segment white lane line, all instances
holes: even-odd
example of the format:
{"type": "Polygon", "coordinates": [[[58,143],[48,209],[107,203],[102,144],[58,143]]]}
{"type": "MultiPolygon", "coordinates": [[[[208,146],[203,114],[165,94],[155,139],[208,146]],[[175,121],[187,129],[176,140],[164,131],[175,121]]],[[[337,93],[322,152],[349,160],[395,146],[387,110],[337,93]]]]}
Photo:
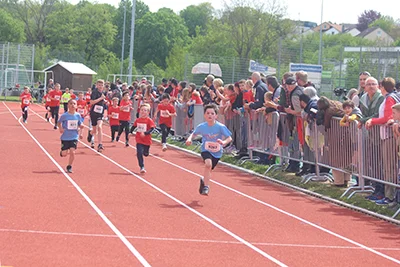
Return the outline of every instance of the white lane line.
{"type": "MultiPolygon", "coordinates": [[[[352,244],[360,247],[370,252],[387,259],[396,263],[400,265],[400,260],[394,258],[382,253],[362,244],[351,239],[343,236],[325,228],[309,221],[291,213],[285,211],[279,208],[248,195],[230,187],[211,179],[210,181],[217,185],[218,185],[226,189],[256,202],[260,204],[268,207],[274,210],[293,218],[311,226],[331,235],[343,240],[352,244]]],[[[159,157],[152,154],[149,154],[153,157],[173,166],[198,177],[202,177],[203,176],[183,167],[159,157]]],[[[111,138],[109,135],[103,133],[104,136],[111,138]]],[[[130,145],[130,147],[136,149],[134,146],[130,145]]],[[[44,119],[44,118],[35,112],[36,114],[44,119]]],[[[123,143],[122,141],[119,142],[123,143]]]]}
{"type": "MultiPolygon", "coordinates": [[[[181,242],[196,243],[209,243],[224,244],[243,245],[242,243],[237,241],[217,240],[195,239],[174,238],[164,237],[135,236],[124,236],[128,239],[146,240],[163,241],[181,242]]],[[[42,231],[37,230],[9,229],[0,229],[0,232],[12,232],[34,234],[56,235],[65,236],[90,237],[113,238],[117,238],[117,235],[113,235],[90,233],[82,233],[64,232],[42,231]]],[[[286,247],[290,248],[292,247],[309,248],[313,249],[317,248],[324,249],[344,249],[363,250],[363,248],[355,246],[335,246],[323,245],[301,244],[288,244],[278,243],[256,242],[252,242],[252,244],[262,246],[282,247],[286,247]]],[[[376,250],[389,251],[400,251],[400,248],[378,248],[377,246],[376,250]]]]}
{"type": "MultiPolygon", "coordinates": [[[[85,143],[79,140],[79,142],[89,149],[93,151],[97,154],[106,159],[123,170],[145,183],[162,194],[194,213],[200,217],[214,226],[232,237],[240,242],[258,253],[264,257],[275,263],[279,266],[288,266],[273,257],[255,246],[249,242],[237,235],[220,225],[214,221],[186,204],[168,193],[164,191],[160,188],[151,183],[140,176],[134,173],[128,169],[112,159],[97,151],[91,148],[85,143]]],[[[32,110],[33,113],[45,120],[42,116],[32,110]]]]}
{"type": "Polygon", "coordinates": [[[125,245],[130,251],[139,261],[143,266],[149,267],[151,266],[146,260],[133,246],[124,236],[117,228],[104,214],[79,186],[64,170],[47,151],[30,132],[21,122],[15,115],[3,101],[3,104],[9,111],[14,118],[18,121],[21,126],[35,142],[53,163],[61,172],[76,189],[81,195],[90,205],[103,220],[118,237],[125,245]]]}

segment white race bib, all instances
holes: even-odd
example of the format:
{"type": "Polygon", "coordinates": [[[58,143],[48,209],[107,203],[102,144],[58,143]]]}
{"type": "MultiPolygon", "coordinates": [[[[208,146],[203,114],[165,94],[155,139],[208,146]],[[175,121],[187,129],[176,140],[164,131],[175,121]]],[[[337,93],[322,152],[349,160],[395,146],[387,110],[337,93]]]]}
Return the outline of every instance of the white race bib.
{"type": "Polygon", "coordinates": [[[46,99],[46,102],[50,102],[51,100],[48,96],[46,99]]]}
{"type": "Polygon", "coordinates": [[[113,112],[111,116],[113,120],[114,119],[119,119],[119,113],[113,112]]]}
{"type": "Polygon", "coordinates": [[[169,115],[167,110],[161,110],[160,112],[160,116],[163,117],[167,118],[171,116],[169,115]]]}
{"type": "Polygon", "coordinates": [[[94,108],[94,112],[101,114],[103,113],[103,106],[97,105],[95,105],[94,108]]]}
{"type": "Polygon", "coordinates": [[[29,99],[24,99],[23,102],[26,106],[27,105],[30,103],[29,99]]]}
{"type": "Polygon", "coordinates": [[[221,149],[221,147],[219,143],[215,142],[212,142],[208,141],[206,142],[205,143],[205,148],[207,151],[216,153],[220,151],[221,149]]]}
{"type": "Polygon", "coordinates": [[[83,115],[85,111],[84,109],[79,109],[77,110],[79,114],[83,115]]]}
{"type": "Polygon", "coordinates": [[[123,107],[122,111],[126,112],[130,112],[130,106],[127,106],[123,107]]]}
{"type": "Polygon", "coordinates": [[[77,130],[78,128],[78,120],[68,120],[67,123],[67,129],[70,130],[77,130]]]}
{"type": "Polygon", "coordinates": [[[91,96],[90,95],[86,95],[86,99],[89,100],[90,100],[91,96]]]}
{"type": "Polygon", "coordinates": [[[147,124],[143,123],[138,123],[137,126],[137,132],[141,133],[142,131],[143,133],[147,131],[147,124]]]}
{"type": "Polygon", "coordinates": [[[57,101],[60,100],[60,96],[58,95],[57,95],[54,97],[57,101]]]}

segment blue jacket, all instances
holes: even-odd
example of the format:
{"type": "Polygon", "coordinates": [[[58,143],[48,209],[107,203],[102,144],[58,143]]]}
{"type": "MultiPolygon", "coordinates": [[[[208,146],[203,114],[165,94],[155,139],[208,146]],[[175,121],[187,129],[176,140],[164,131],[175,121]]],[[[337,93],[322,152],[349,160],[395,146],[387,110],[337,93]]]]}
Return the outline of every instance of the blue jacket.
{"type": "Polygon", "coordinates": [[[254,86],[255,90],[256,88],[255,98],[255,102],[250,104],[249,107],[252,109],[257,109],[263,107],[264,101],[264,94],[268,91],[267,86],[267,85],[260,80],[259,82],[258,80],[254,86]]]}

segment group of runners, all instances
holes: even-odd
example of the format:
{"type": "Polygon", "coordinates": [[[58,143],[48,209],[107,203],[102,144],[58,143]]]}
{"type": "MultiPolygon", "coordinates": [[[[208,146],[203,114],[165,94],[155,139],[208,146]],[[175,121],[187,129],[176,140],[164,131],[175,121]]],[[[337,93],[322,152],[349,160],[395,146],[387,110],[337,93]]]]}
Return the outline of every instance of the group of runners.
{"type": "MultiPolygon", "coordinates": [[[[161,101],[153,118],[150,117],[151,106],[145,103],[139,105],[136,118],[131,126],[131,112],[133,105],[128,92],[122,92],[122,99],[117,98],[107,99],[104,89],[104,80],[98,80],[93,91],[89,89],[87,93],[79,92],[78,97],[68,92],[69,99],[64,99],[60,84],[56,83],[54,89],[50,89],[44,97],[47,121],[54,120],[54,129],[59,129],[61,142],[60,157],[69,157],[66,172],[72,173],[72,165],[75,159],[75,154],[78,144],[78,140],[83,138],[84,118],[89,117],[89,128],[87,141],[91,143],[91,149],[95,148],[95,139],[97,139],[97,150],[100,154],[104,151],[103,140],[103,120],[108,119],[111,130],[111,142],[118,141],[123,132],[125,133],[125,146],[129,147],[129,134],[135,134],[138,165],[142,174],[146,173],[143,158],[149,156],[152,139],[152,133],[156,127],[155,121],[157,117],[162,135],[162,150],[167,151],[166,140],[172,125],[172,117],[176,116],[174,105],[170,101],[170,96],[166,93],[161,96],[161,101]],[[62,99],[64,103],[64,113],[59,116],[62,99]]],[[[222,156],[223,148],[232,141],[231,133],[226,126],[217,121],[218,107],[214,104],[204,105],[204,117],[205,121],[197,126],[187,140],[186,145],[191,145],[194,136],[201,135],[202,139],[201,153],[204,163],[204,175],[200,180],[199,194],[208,195],[211,172],[215,167],[222,156]]],[[[24,87],[24,92],[20,95],[23,121],[27,123],[29,105],[33,101],[28,87],[24,87]]]]}

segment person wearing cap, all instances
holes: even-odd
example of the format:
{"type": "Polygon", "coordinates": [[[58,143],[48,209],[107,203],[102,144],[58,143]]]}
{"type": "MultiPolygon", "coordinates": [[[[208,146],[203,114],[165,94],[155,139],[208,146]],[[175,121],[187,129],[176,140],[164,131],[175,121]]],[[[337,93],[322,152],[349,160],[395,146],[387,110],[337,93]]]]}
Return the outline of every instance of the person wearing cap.
{"type": "Polygon", "coordinates": [[[299,144],[303,144],[304,139],[302,137],[302,125],[301,112],[302,110],[300,102],[300,95],[303,94],[303,88],[298,86],[295,77],[288,77],[285,82],[287,89],[289,93],[288,103],[289,107],[283,109],[287,114],[287,121],[290,133],[292,137],[289,140],[289,150],[291,158],[296,159],[289,163],[289,167],[285,170],[288,172],[293,172],[298,173],[299,171],[300,161],[301,156],[299,144]]]}

